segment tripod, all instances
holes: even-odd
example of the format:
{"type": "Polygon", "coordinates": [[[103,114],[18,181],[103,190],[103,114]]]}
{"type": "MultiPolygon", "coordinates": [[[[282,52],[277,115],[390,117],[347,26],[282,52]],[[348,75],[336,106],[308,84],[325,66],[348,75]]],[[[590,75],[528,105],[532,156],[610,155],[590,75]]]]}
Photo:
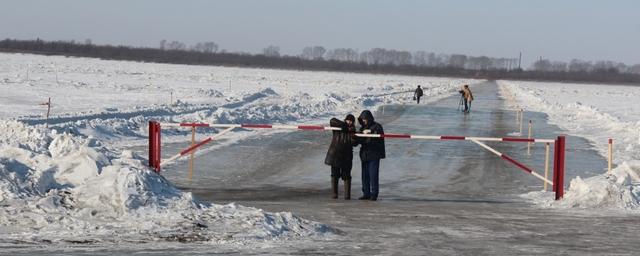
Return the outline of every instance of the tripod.
{"type": "Polygon", "coordinates": [[[461,95],[458,107],[458,111],[460,111],[462,109],[463,103],[464,95],[461,95]]]}

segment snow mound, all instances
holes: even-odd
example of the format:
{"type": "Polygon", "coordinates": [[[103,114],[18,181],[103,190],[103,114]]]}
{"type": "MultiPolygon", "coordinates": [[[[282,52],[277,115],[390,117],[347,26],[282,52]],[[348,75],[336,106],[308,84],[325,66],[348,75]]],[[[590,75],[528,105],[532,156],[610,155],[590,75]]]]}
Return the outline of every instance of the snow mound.
{"type": "Polygon", "coordinates": [[[0,230],[0,240],[26,242],[118,243],[163,240],[184,242],[199,241],[218,243],[245,243],[253,241],[329,235],[334,233],[333,229],[323,224],[299,218],[289,212],[269,213],[258,209],[231,204],[219,205],[200,202],[194,199],[190,193],[183,192],[171,185],[168,181],[145,166],[143,159],[126,150],[119,154],[113,152],[91,137],[83,137],[32,127],[13,121],[0,121],[0,127],[12,130],[0,136],[0,230]]]}
{"type": "Polygon", "coordinates": [[[551,192],[533,192],[523,195],[523,197],[530,199],[536,204],[543,207],[556,208],[601,209],[606,210],[610,209],[633,210],[640,210],[640,161],[626,161],[609,173],[594,176],[584,179],[577,177],[571,181],[563,199],[558,201],[554,201],[551,192]]]}

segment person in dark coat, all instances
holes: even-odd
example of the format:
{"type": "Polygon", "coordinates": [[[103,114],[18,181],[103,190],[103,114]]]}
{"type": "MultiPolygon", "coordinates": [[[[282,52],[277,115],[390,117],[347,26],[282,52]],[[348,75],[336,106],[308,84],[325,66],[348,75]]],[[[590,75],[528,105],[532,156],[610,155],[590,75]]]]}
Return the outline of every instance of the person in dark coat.
{"type": "Polygon", "coordinates": [[[338,187],[339,179],[342,178],[344,182],[344,190],[345,192],[344,199],[349,200],[350,198],[351,186],[351,174],[353,155],[353,148],[356,144],[355,129],[355,117],[349,113],[343,122],[334,117],[330,121],[330,126],[342,128],[340,131],[334,130],[332,140],[325,159],[325,164],[330,165],[331,167],[331,178],[332,198],[337,199],[338,197],[338,187]]]}
{"type": "Polygon", "coordinates": [[[414,93],[414,100],[417,100],[417,104],[421,103],[420,102],[420,99],[423,95],[423,91],[420,85],[418,85],[418,86],[414,93]]]}
{"type": "MultiPolygon", "coordinates": [[[[358,199],[362,200],[377,200],[379,191],[379,171],[380,159],[384,159],[386,155],[385,148],[384,138],[362,137],[358,137],[358,142],[361,146],[360,151],[360,155],[362,170],[362,186],[363,196],[358,199]]],[[[364,110],[360,115],[358,119],[360,126],[360,132],[364,134],[384,134],[383,127],[379,123],[375,122],[372,113],[368,110],[364,110]]]]}

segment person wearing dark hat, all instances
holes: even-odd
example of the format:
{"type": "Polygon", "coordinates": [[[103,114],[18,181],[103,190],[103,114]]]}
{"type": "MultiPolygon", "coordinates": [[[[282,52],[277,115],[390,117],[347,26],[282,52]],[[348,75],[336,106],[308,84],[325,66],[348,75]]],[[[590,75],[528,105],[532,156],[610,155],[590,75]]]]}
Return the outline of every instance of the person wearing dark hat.
{"type": "Polygon", "coordinates": [[[349,200],[351,191],[351,174],[353,155],[353,148],[356,144],[355,129],[355,117],[349,113],[343,121],[333,117],[330,121],[330,126],[341,128],[341,130],[334,130],[333,133],[332,140],[325,158],[325,164],[330,165],[331,167],[331,180],[332,198],[337,199],[338,197],[338,187],[339,179],[342,178],[344,182],[344,199],[349,200]]]}
{"type": "MultiPolygon", "coordinates": [[[[385,159],[385,145],[383,137],[358,137],[358,142],[361,146],[360,151],[360,155],[362,171],[362,186],[363,196],[358,199],[362,200],[368,200],[377,201],[379,190],[379,173],[380,159],[385,159]]],[[[360,132],[364,134],[384,134],[382,125],[374,121],[374,118],[372,114],[369,110],[364,110],[358,118],[359,123],[361,127],[360,132]]]]}

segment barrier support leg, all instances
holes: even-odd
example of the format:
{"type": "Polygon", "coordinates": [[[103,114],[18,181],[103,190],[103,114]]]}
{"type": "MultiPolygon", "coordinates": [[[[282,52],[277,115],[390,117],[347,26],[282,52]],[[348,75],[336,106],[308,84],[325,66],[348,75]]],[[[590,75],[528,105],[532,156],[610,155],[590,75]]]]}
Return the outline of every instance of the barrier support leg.
{"type": "Polygon", "coordinates": [[[554,157],[554,178],[553,185],[554,183],[553,189],[555,193],[555,200],[559,200],[563,198],[564,190],[564,178],[565,156],[565,136],[558,136],[555,144],[554,157]]]}
{"type": "MultiPolygon", "coordinates": [[[[194,164],[194,156],[195,150],[194,150],[190,153],[189,164],[189,169],[188,180],[190,181],[192,180],[194,164]]],[[[192,126],[192,129],[191,146],[195,145],[195,126],[192,126]]]]}
{"type": "MultiPolygon", "coordinates": [[[[531,139],[532,137],[532,120],[529,120],[528,129],[528,139],[531,139]]],[[[527,145],[527,155],[531,155],[531,142],[528,142],[527,145]]]]}
{"type": "MultiPolygon", "coordinates": [[[[549,143],[546,143],[545,146],[545,179],[548,179],[549,165],[549,159],[550,147],[549,143]]],[[[548,189],[548,185],[545,181],[544,183],[544,191],[547,191],[548,189]]]]}

